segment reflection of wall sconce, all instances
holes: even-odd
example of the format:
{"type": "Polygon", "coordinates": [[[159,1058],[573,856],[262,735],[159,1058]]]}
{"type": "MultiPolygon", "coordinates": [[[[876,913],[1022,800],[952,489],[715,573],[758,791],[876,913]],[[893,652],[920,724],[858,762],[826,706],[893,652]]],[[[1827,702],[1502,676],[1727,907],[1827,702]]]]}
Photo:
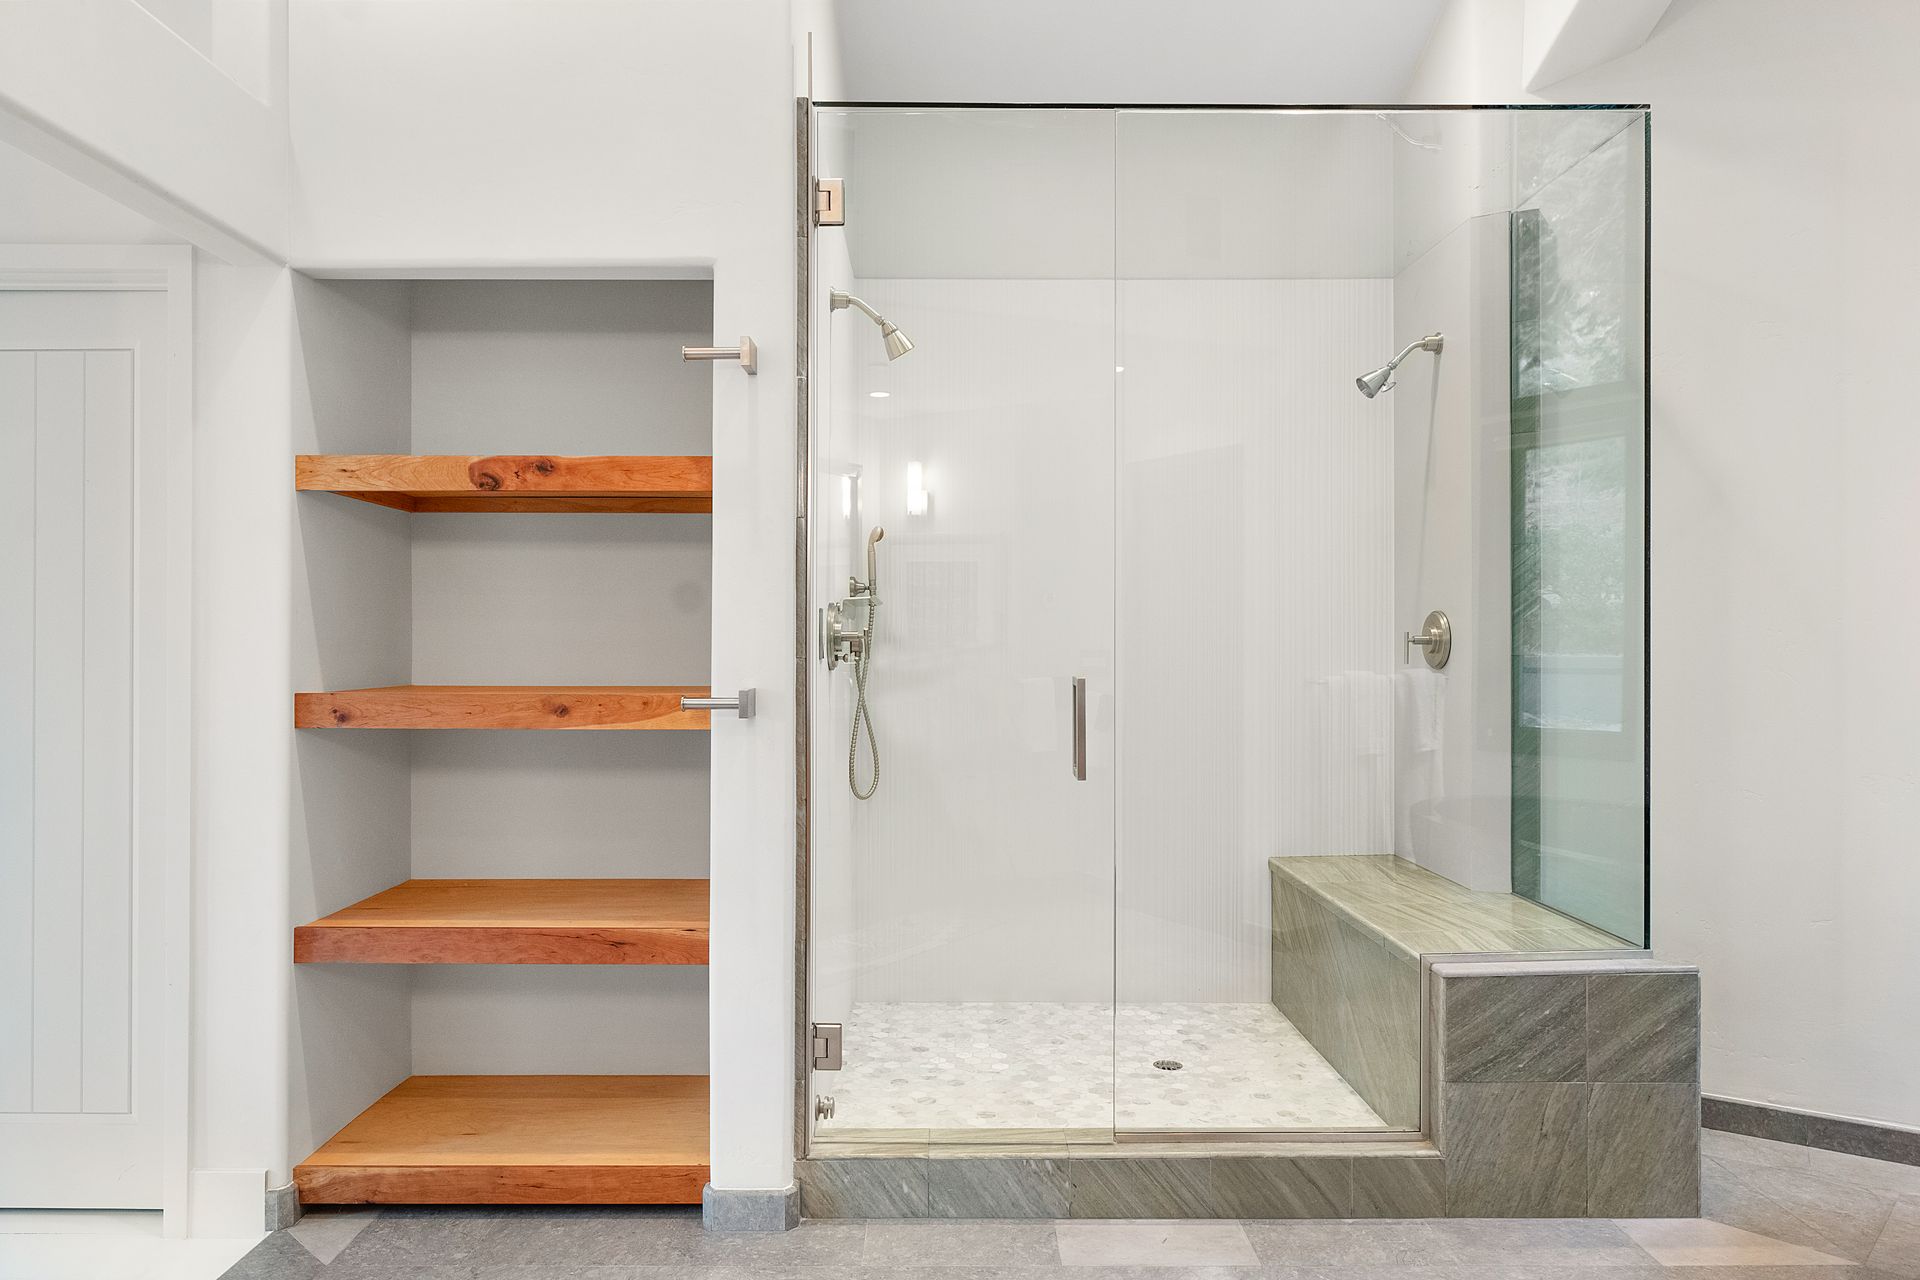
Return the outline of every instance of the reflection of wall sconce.
{"type": "Polygon", "coordinates": [[[919,461],[907,462],[906,473],[906,511],[909,516],[924,516],[929,509],[930,495],[926,489],[923,465],[919,461]]]}

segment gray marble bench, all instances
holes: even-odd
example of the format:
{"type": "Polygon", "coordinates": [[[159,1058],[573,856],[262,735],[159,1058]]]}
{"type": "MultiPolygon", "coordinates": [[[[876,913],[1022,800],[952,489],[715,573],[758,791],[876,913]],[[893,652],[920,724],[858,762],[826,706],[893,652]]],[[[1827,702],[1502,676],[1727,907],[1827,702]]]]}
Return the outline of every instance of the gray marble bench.
{"type": "Polygon", "coordinates": [[[1272,1001],[1390,1127],[1409,1129],[1420,1127],[1421,956],[1446,953],[1587,951],[1623,948],[1621,940],[1515,895],[1472,891],[1391,854],[1270,858],[1272,901],[1272,1001]]]}

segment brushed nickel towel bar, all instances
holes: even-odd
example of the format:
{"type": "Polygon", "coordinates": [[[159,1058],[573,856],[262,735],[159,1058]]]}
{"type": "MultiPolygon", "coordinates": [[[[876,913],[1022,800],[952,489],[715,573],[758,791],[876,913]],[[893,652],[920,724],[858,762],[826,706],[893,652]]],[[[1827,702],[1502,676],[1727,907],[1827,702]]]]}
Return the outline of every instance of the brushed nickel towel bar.
{"type": "Polygon", "coordinates": [[[681,710],[736,711],[740,719],[753,718],[756,713],[756,689],[742,689],[735,697],[701,697],[683,696],[680,700],[681,710]]]}
{"type": "Polygon", "coordinates": [[[744,373],[752,375],[757,373],[757,348],[751,337],[741,336],[738,347],[704,347],[682,346],[681,353],[683,361],[705,361],[738,360],[744,373]]]}

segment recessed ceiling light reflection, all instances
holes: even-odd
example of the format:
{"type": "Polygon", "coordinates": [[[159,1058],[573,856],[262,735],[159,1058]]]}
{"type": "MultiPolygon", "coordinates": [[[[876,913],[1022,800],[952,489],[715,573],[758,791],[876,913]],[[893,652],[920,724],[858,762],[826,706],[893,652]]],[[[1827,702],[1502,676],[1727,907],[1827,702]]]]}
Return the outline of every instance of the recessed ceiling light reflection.
{"type": "Polygon", "coordinates": [[[880,399],[889,398],[891,393],[883,390],[877,390],[868,392],[869,398],[880,399]]]}

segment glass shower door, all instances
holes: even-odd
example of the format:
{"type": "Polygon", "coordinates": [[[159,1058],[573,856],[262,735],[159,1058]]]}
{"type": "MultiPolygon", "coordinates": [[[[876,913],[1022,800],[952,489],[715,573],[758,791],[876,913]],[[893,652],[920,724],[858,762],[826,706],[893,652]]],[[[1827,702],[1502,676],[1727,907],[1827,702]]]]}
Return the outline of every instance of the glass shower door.
{"type": "Polygon", "coordinates": [[[877,600],[865,685],[878,761],[863,735],[848,759],[859,692],[856,664],[814,662],[812,1019],[843,1024],[841,1068],[815,1071],[816,1141],[1102,1139],[1112,1134],[1114,834],[1114,408],[1111,112],[875,111],[824,109],[818,113],[816,173],[846,182],[847,224],[814,235],[815,605],[846,599],[873,537],[877,600]],[[884,317],[913,343],[894,359],[864,307],[884,317]],[[860,302],[833,308],[832,289],[860,302]]]}

